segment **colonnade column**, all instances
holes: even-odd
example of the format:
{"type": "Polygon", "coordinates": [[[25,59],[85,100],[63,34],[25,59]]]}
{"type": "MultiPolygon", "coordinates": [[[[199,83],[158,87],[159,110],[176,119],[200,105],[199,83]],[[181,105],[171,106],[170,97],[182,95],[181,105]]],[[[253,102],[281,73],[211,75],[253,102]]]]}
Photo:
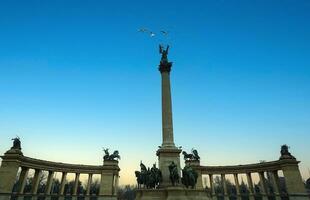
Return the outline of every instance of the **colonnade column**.
{"type": "Polygon", "coordinates": [[[92,181],[92,178],[93,174],[89,174],[88,177],[88,179],[86,191],[86,195],[90,195],[90,189],[92,181]]]}
{"type": "Polygon", "coordinates": [[[18,194],[23,194],[24,189],[26,184],[27,176],[28,176],[29,168],[23,167],[22,166],[22,170],[20,174],[18,186],[18,194]]]}
{"type": "Polygon", "coordinates": [[[271,180],[274,192],[274,193],[276,200],[280,200],[281,198],[280,192],[279,179],[278,172],[276,171],[272,171],[271,174],[271,179],[273,180],[271,180]]]}
{"type": "Polygon", "coordinates": [[[252,178],[251,173],[246,173],[247,178],[248,188],[250,193],[249,196],[250,200],[254,200],[255,199],[254,196],[255,195],[254,191],[252,178]]]}
{"type": "Polygon", "coordinates": [[[238,178],[238,174],[234,174],[234,180],[236,188],[237,198],[237,199],[241,199],[240,190],[239,182],[238,178]]]}
{"type": "Polygon", "coordinates": [[[64,195],[64,189],[66,181],[67,172],[62,172],[61,185],[60,186],[59,195],[64,195]]]}
{"type": "Polygon", "coordinates": [[[75,197],[75,199],[77,199],[76,196],[78,191],[77,192],[78,188],[78,185],[79,181],[80,173],[76,173],[75,176],[75,180],[73,188],[73,193],[74,197],[73,198],[75,197]]]}
{"type": "Polygon", "coordinates": [[[45,193],[46,197],[47,200],[50,199],[51,199],[51,190],[53,181],[54,171],[49,171],[48,174],[47,182],[46,187],[45,193]]]}
{"type": "Polygon", "coordinates": [[[90,200],[91,197],[89,196],[91,195],[90,192],[91,185],[92,181],[92,178],[93,174],[88,174],[88,178],[86,187],[85,200],[90,200]]]}
{"type": "Polygon", "coordinates": [[[34,179],[32,188],[31,193],[32,195],[36,195],[37,193],[38,188],[40,181],[40,179],[42,172],[40,169],[35,169],[34,179]]]}
{"type": "Polygon", "coordinates": [[[214,186],[213,181],[213,174],[209,174],[210,189],[212,199],[216,199],[214,186]]]}
{"type": "Polygon", "coordinates": [[[227,191],[227,187],[226,183],[225,174],[221,174],[221,178],[223,186],[224,192],[224,199],[230,200],[229,199],[228,192],[227,191]]]}
{"type": "Polygon", "coordinates": [[[264,176],[264,172],[259,172],[260,187],[261,191],[260,192],[262,196],[263,200],[265,199],[267,200],[268,198],[268,191],[266,187],[265,177],[264,176]]]}

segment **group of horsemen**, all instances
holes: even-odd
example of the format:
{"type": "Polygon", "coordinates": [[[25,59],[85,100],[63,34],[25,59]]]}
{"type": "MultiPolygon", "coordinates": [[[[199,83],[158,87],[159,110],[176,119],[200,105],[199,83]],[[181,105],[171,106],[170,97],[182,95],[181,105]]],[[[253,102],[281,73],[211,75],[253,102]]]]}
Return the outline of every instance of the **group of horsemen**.
{"type": "MultiPolygon", "coordinates": [[[[143,184],[144,188],[150,189],[153,188],[157,188],[159,187],[161,182],[162,182],[162,174],[160,170],[156,166],[156,164],[153,164],[152,168],[146,167],[141,161],[140,166],[141,171],[135,171],[135,173],[137,180],[138,186],[140,189],[143,184]]],[[[186,164],[184,168],[182,170],[182,174],[181,183],[187,188],[189,187],[194,188],[197,182],[198,175],[197,173],[190,165],[186,164]]],[[[170,165],[168,166],[170,175],[169,177],[172,185],[175,186],[179,184],[180,182],[179,170],[176,164],[172,161],[170,165]]],[[[188,154],[184,151],[183,150],[184,159],[187,160],[194,161],[198,161],[200,158],[197,151],[197,150],[192,149],[192,154],[188,154]]]]}

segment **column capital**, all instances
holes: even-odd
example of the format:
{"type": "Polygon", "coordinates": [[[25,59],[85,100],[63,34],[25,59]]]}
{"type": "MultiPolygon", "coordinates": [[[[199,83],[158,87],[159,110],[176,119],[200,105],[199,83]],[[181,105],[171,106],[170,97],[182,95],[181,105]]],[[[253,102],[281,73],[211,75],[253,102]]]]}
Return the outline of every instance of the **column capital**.
{"type": "Polygon", "coordinates": [[[163,73],[165,72],[170,73],[172,65],[172,62],[160,62],[159,66],[159,70],[162,74],[163,73]]]}

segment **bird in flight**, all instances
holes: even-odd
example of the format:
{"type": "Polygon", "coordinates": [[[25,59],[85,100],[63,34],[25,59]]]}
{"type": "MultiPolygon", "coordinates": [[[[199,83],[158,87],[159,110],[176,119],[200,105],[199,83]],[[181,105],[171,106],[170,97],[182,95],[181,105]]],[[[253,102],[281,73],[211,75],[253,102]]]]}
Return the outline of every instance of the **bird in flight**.
{"type": "Polygon", "coordinates": [[[169,35],[168,34],[168,31],[161,30],[160,32],[165,36],[169,35]]]}
{"type": "Polygon", "coordinates": [[[142,28],[138,29],[138,32],[147,33],[151,36],[149,37],[154,37],[156,34],[153,32],[145,28],[142,28]]]}

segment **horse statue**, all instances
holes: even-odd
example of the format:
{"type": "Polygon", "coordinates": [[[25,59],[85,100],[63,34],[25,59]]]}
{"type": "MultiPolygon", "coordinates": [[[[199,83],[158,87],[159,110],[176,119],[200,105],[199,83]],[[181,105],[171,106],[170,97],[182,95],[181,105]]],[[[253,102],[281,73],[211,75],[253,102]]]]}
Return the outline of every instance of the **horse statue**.
{"type": "Polygon", "coordinates": [[[110,155],[110,160],[116,160],[114,159],[119,160],[121,159],[121,158],[119,154],[119,152],[120,151],[116,150],[113,152],[114,153],[110,155]]]}
{"type": "Polygon", "coordinates": [[[143,179],[141,175],[141,172],[139,171],[135,171],[136,180],[137,180],[139,190],[141,188],[141,184],[142,186],[144,184],[143,179]]]}
{"type": "Polygon", "coordinates": [[[103,157],[104,161],[115,161],[115,159],[118,160],[120,159],[119,151],[117,150],[114,151],[113,154],[110,155],[109,153],[109,149],[107,148],[108,149],[103,148],[103,150],[105,154],[103,157]]]}
{"type": "Polygon", "coordinates": [[[184,157],[185,162],[187,160],[193,160],[194,159],[194,155],[186,152],[187,151],[183,151],[182,153],[184,157]]]}
{"type": "Polygon", "coordinates": [[[200,160],[200,156],[198,155],[198,151],[196,149],[192,149],[191,152],[192,153],[186,153],[188,152],[184,151],[182,153],[184,157],[184,160],[187,161],[198,161],[200,160]]]}
{"type": "Polygon", "coordinates": [[[196,149],[192,149],[193,158],[195,161],[199,161],[200,160],[200,156],[198,155],[198,151],[196,149]]]}
{"type": "Polygon", "coordinates": [[[12,138],[13,142],[13,146],[10,148],[13,149],[21,150],[21,142],[19,137],[17,136],[14,138],[12,138]]]}
{"type": "Polygon", "coordinates": [[[151,189],[149,188],[156,188],[162,181],[162,174],[160,170],[156,167],[156,165],[155,163],[151,169],[148,167],[147,169],[146,167],[141,160],[140,166],[140,170],[142,171],[135,171],[135,173],[138,185],[138,188],[141,188],[142,184],[145,188],[151,189]]]}
{"type": "Polygon", "coordinates": [[[174,185],[179,184],[179,179],[180,179],[177,167],[177,166],[172,160],[172,163],[168,166],[170,174],[170,180],[173,186],[176,186],[174,185]]]}
{"type": "Polygon", "coordinates": [[[191,187],[193,190],[197,182],[198,177],[198,173],[191,167],[188,165],[186,165],[182,170],[182,176],[181,181],[183,185],[187,188],[191,187]]]}

